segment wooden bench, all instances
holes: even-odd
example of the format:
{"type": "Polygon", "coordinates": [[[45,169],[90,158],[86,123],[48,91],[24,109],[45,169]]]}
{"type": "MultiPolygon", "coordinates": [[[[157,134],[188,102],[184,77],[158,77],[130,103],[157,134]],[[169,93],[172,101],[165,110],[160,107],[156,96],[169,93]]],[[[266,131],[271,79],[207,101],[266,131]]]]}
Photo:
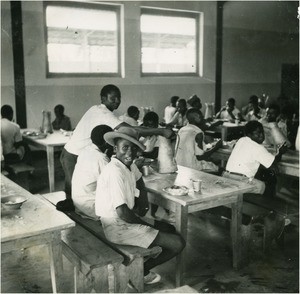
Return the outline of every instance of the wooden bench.
{"type": "MultiPolygon", "coordinates": [[[[124,281],[127,281],[132,289],[133,288],[140,293],[144,291],[143,271],[144,273],[144,260],[150,258],[154,258],[161,253],[161,248],[156,246],[152,248],[145,248],[134,246],[119,245],[112,243],[106,239],[100,221],[97,221],[81,217],[81,216],[74,212],[64,212],[68,216],[92,235],[107,245],[117,253],[123,256],[124,260],[122,264],[119,268],[119,280],[123,281],[119,288],[120,292],[124,292],[126,286],[124,281]]],[[[65,199],[65,192],[55,192],[51,193],[42,195],[44,198],[54,205],[56,205],[57,202],[65,199]]]]}
{"type": "Polygon", "coordinates": [[[35,168],[34,167],[29,165],[22,162],[18,163],[17,163],[6,165],[5,169],[6,169],[9,174],[8,177],[15,182],[24,188],[24,189],[29,190],[29,174],[33,172],[35,168]]]}
{"type": "MultiPolygon", "coordinates": [[[[284,222],[286,214],[277,212],[273,209],[271,207],[259,205],[258,203],[254,203],[248,202],[244,199],[243,204],[242,224],[243,224],[242,230],[242,234],[243,240],[242,240],[245,259],[247,259],[249,250],[251,245],[253,241],[253,234],[254,226],[259,223],[259,224],[263,225],[263,252],[266,253],[270,248],[272,241],[276,240],[278,244],[282,244],[283,240],[284,232],[284,222]]],[[[228,205],[206,210],[210,213],[222,216],[231,221],[231,209],[228,205]]],[[[244,194],[249,197],[257,195],[253,195],[244,194]]],[[[262,198],[264,196],[258,196],[262,198]]],[[[254,202],[253,200],[250,201],[254,202]]]]}
{"type": "Polygon", "coordinates": [[[120,271],[120,267],[125,258],[116,252],[100,240],[95,237],[77,223],[76,226],[62,232],[62,251],[64,255],[74,267],[74,293],[89,293],[94,290],[97,293],[102,292],[111,293],[120,292],[120,287],[124,286],[119,276],[120,271]]]}

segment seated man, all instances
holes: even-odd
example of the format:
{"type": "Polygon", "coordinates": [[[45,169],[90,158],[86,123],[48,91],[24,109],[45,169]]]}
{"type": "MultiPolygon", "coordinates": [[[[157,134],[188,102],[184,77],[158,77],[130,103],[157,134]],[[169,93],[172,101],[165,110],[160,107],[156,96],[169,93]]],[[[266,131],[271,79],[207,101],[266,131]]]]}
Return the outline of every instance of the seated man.
{"type": "Polygon", "coordinates": [[[266,114],[266,110],[262,108],[259,107],[258,102],[258,98],[256,95],[252,95],[249,99],[248,108],[248,112],[245,116],[244,118],[246,121],[250,121],[255,120],[257,121],[264,117],[266,114]]]}
{"type": "Polygon", "coordinates": [[[235,99],[233,98],[229,98],[226,102],[226,106],[225,106],[216,114],[216,118],[225,119],[230,121],[241,120],[242,120],[242,116],[241,115],[240,110],[235,107],[235,99]]]}
{"type": "Polygon", "coordinates": [[[99,219],[95,213],[95,202],[96,186],[98,178],[105,165],[109,162],[113,151],[111,146],[105,142],[103,138],[104,134],[112,130],[113,129],[106,125],[99,125],[94,128],[91,133],[91,137],[92,143],[83,149],[79,154],[72,178],[72,199],[75,206],[75,211],[85,217],[95,219],[99,219]]]}
{"type": "Polygon", "coordinates": [[[128,112],[123,115],[120,116],[119,119],[124,122],[132,126],[138,126],[138,121],[140,113],[139,109],[135,106],[131,106],[129,107],[128,107],[127,111],[128,112]]]}
{"type": "Polygon", "coordinates": [[[25,142],[23,142],[22,135],[20,131],[20,126],[12,121],[13,119],[13,110],[11,106],[7,105],[3,105],[1,109],[1,117],[2,115],[1,124],[1,134],[2,150],[4,158],[4,162],[7,164],[11,164],[23,161],[24,162],[29,161],[30,152],[29,148],[25,142]]]}
{"type": "MultiPolygon", "coordinates": [[[[104,139],[113,146],[116,156],[104,168],[97,182],[96,199],[96,214],[100,216],[105,235],[108,240],[117,244],[138,246],[146,248],[154,246],[160,246],[162,250],[161,254],[156,258],[152,258],[146,261],[144,265],[144,282],[147,284],[152,284],[160,281],[160,276],[154,272],[150,272],[150,269],[171,259],[180,253],[185,246],[185,242],[181,236],[176,234],[163,232],[156,229],[144,221],[136,214],[134,209],[135,205],[140,206],[140,200],[143,190],[137,190],[135,174],[136,167],[132,164],[137,155],[138,150],[144,150],[145,148],[138,140],[138,133],[133,129],[126,127],[120,127],[118,130],[104,134],[104,139]]],[[[142,211],[137,211],[141,216],[146,213],[142,211]]]]}
{"type": "Polygon", "coordinates": [[[179,96],[172,96],[170,100],[170,104],[169,105],[165,107],[164,114],[164,123],[167,124],[171,121],[172,118],[176,111],[176,104],[179,99],[179,96]]]}
{"type": "Polygon", "coordinates": [[[54,109],[55,117],[56,117],[52,124],[54,130],[58,130],[62,129],[66,131],[70,131],[72,130],[70,118],[64,114],[64,106],[59,104],[60,105],[56,105],[54,109]]]}
{"type": "Polygon", "coordinates": [[[199,109],[194,108],[190,108],[187,112],[186,117],[187,115],[188,124],[184,127],[179,130],[176,143],[175,150],[175,154],[176,162],[180,165],[203,171],[212,172],[218,172],[219,168],[212,161],[208,161],[209,157],[217,148],[221,147],[222,142],[220,141],[212,148],[208,151],[204,142],[204,133],[200,128],[202,117],[199,109]]]}
{"type": "Polygon", "coordinates": [[[280,107],[276,104],[272,104],[267,108],[267,112],[265,118],[260,119],[259,122],[261,122],[263,126],[265,135],[265,139],[263,143],[267,145],[271,145],[275,146],[279,144],[279,143],[286,142],[288,147],[291,146],[291,145],[287,138],[287,129],[286,125],[282,121],[281,124],[277,123],[280,113],[280,107]],[[278,144],[278,140],[280,141],[278,144]]]}
{"type": "Polygon", "coordinates": [[[257,121],[250,121],[245,126],[245,136],[239,139],[233,149],[226,165],[226,170],[223,174],[223,177],[231,178],[237,180],[252,183],[255,187],[254,193],[272,197],[275,193],[276,175],[277,168],[276,167],[276,162],[279,161],[286,148],[285,146],[280,147],[276,155],[271,154],[262,144],[264,140],[264,132],[262,124],[257,121]],[[260,179],[255,178],[260,166],[261,165],[269,171],[267,181],[263,181],[265,177],[259,177],[260,179]]]}

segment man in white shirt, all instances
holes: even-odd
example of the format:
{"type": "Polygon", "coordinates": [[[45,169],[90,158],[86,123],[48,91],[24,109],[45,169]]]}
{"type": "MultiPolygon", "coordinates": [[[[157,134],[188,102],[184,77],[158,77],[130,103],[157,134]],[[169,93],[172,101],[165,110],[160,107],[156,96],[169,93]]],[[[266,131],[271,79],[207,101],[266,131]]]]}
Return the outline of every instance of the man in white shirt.
{"type": "Polygon", "coordinates": [[[131,106],[127,108],[127,113],[124,114],[119,117],[120,120],[132,126],[138,126],[138,121],[140,113],[139,109],[135,106],[131,106]]]}
{"type": "Polygon", "coordinates": [[[74,210],[74,208],[71,197],[71,181],[78,155],[82,149],[91,144],[90,134],[93,128],[98,125],[104,124],[109,126],[113,129],[117,128],[123,125],[137,129],[140,134],[145,136],[155,134],[170,137],[173,135],[173,131],[165,128],[152,129],[140,127],[133,127],[120,120],[114,115],[113,111],[117,109],[121,102],[121,94],[120,90],[117,86],[109,84],[103,87],[100,92],[101,104],[92,106],[83,116],[77,125],[70,139],[62,151],[60,159],[65,175],[65,184],[66,200],[58,202],[56,207],[59,210],[65,211],[70,210],[74,210]]]}
{"type": "Polygon", "coordinates": [[[229,98],[226,102],[226,106],[224,106],[216,115],[217,120],[218,118],[228,120],[230,121],[241,120],[242,118],[240,111],[240,110],[235,107],[235,99],[233,98],[229,98]]]}
{"type": "MultiPolygon", "coordinates": [[[[226,166],[226,170],[223,174],[223,177],[231,178],[236,180],[248,182],[253,184],[255,188],[252,193],[260,194],[264,193],[266,186],[264,182],[253,177],[255,177],[260,165],[270,170],[270,175],[275,176],[277,170],[276,166],[276,162],[280,160],[281,156],[284,151],[283,147],[279,150],[277,155],[270,154],[262,144],[264,140],[264,131],[262,125],[257,121],[250,121],[245,126],[245,137],[240,138],[234,147],[229,158],[226,166]]],[[[274,186],[269,188],[274,192],[274,186]]],[[[271,197],[275,195],[267,195],[271,197]]]]}
{"type": "Polygon", "coordinates": [[[171,120],[176,111],[176,104],[179,99],[179,96],[172,96],[171,98],[170,105],[166,106],[165,110],[164,111],[164,121],[166,124],[170,123],[171,120]]]}
{"type": "Polygon", "coordinates": [[[150,269],[169,260],[179,254],[185,246],[185,242],[181,236],[177,234],[161,232],[140,218],[135,211],[135,206],[139,204],[140,194],[143,190],[137,190],[135,172],[136,167],[133,162],[137,155],[138,150],[144,150],[145,146],[138,141],[138,134],[136,130],[124,127],[120,127],[119,129],[105,134],[104,139],[115,148],[116,157],[112,159],[110,163],[105,166],[97,182],[96,199],[95,209],[98,216],[100,216],[106,238],[113,243],[127,245],[138,246],[146,248],[154,246],[160,246],[162,250],[161,254],[156,258],[152,258],[146,261],[144,265],[144,282],[147,284],[152,284],[160,281],[160,276],[154,272],[150,272],[150,269]]]}
{"type": "Polygon", "coordinates": [[[245,120],[248,121],[256,120],[257,121],[264,117],[266,114],[266,110],[262,108],[259,107],[258,102],[258,97],[254,95],[252,95],[249,99],[249,103],[248,103],[250,111],[245,115],[245,120]]]}
{"type": "Polygon", "coordinates": [[[7,105],[3,105],[1,108],[1,117],[2,115],[1,124],[1,134],[2,150],[4,158],[5,163],[9,164],[10,163],[14,163],[19,162],[25,159],[25,153],[29,154],[29,149],[23,141],[21,132],[20,131],[20,126],[12,121],[13,117],[13,110],[11,106],[7,105]]]}

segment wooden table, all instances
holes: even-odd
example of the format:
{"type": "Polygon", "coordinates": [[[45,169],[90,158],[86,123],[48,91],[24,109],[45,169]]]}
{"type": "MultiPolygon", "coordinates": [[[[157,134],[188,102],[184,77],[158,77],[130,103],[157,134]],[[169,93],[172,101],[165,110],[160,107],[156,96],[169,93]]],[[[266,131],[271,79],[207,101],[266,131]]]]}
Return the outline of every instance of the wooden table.
{"type": "Polygon", "coordinates": [[[60,292],[63,279],[62,257],[61,238],[61,231],[76,225],[72,220],[65,215],[55,210],[53,206],[41,197],[32,194],[7,178],[1,174],[1,197],[12,195],[25,196],[28,200],[22,204],[21,209],[8,211],[1,207],[1,253],[5,253],[29,247],[40,245],[47,245],[49,250],[51,278],[53,293],[60,292]]]}
{"type": "Polygon", "coordinates": [[[55,131],[51,134],[48,134],[46,138],[42,139],[39,139],[36,137],[24,135],[25,130],[26,131],[36,131],[38,130],[26,129],[22,129],[23,139],[26,142],[30,145],[39,148],[46,151],[47,153],[48,176],[49,180],[49,188],[50,192],[54,192],[55,190],[55,177],[54,170],[55,172],[54,163],[54,151],[59,150],[61,150],[68,141],[70,137],[66,136],[65,136],[59,131],[55,131]]]}
{"type": "MultiPolygon", "coordinates": [[[[206,209],[230,204],[232,209],[231,235],[232,237],[233,263],[233,268],[238,268],[241,261],[241,236],[242,214],[242,209],[243,193],[251,192],[253,188],[252,185],[213,175],[185,167],[178,166],[178,172],[171,174],[160,174],[155,172],[144,178],[146,188],[149,193],[148,196],[150,202],[168,209],[175,212],[175,223],[176,229],[182,236],[187,241],[187,233],[188,213],[196,212],[206,209]],[[183,185],[191,188],[191,178],[197,178],[202,180],[202,194],[194,192],[192,192],[185,196],[173,196],[163,191],[163,188],[174,185],[183,185]]],[[[183,275],[185,264],[185,258],[186,250],[185,250],[177,257],[176,264],[176,286],[183,286],[183,275]]]]}
{"type": "MultiPolygon", "coordinates": [[[[299,151],[289,150],[284,154],[283,153],[282,158],[281,160],[277,165],[279,169],[279,172],[283,174],[292,176],[299,177],[299,151]]],[[[221,148],[212,154],[212,157],[218,159],[222,160],[222,166],[225,167],[226,162],[228,159],[231,153],[232,149],[230,148],[221,148]]],[[[275,152],[274,148],[267,148],[271,153],[275,152]]]]}
{"type": "MultiPolygon", "coordinates": [[[[216,136],[222,139],[222,141],[226,141],[241,138],[244,134],[244,130],[245,122],[241,122],[238,124],[233,123],[226,121],[224,121],[222,125],[218,125],[213,127],[210,129],[205,131],[205,134],[211,136],[216,136]]],[[[213,122],[222,121],[222,120],[218,119],[220,120],[216,120],[213,122]]]]}

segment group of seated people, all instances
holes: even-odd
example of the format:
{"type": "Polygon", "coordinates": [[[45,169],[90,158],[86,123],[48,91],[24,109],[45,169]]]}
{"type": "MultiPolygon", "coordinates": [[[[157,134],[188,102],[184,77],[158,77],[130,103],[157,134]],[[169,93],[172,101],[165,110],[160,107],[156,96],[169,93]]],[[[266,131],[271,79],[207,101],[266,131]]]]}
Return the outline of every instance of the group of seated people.
{"type": "MultiPolygon", "coordinates": [[[[150,269],[167,261],[179,254],[185,248],[185,241],[176,231],[172,225],[157,220],[151,221],[145,217],[149,209],[147,194],[141,171],[144,158],[157,158],[160,146],[160,136],[175,141],[174,154],[177,164],[206,172],[217,174],[224,177],[251,183],[255,188],[255,193],[262,194],[267,197],[273,197],[275,192],[274,187],[276,183],[276,165],[287,148],[286,144],[279,147],[275,155],[271,154],[262,144],[265,140],[265,133],[262,119],[270,122],[277,121],[279,116],[278,109],[270,106],[265,117],[260,109],[256,109],[256,104],[252,100],[253,107],[246,113],[249,120],[245,126],[245,136],[239,139],[233,149],[224,171],[209,158],[213,152],[222,146],[220,139],[213,145],[207,142],[204,131],[213,125],[212,121],[205,120],[201,110],[202,106],[200,98],[194,95],[187,100],[175,96],[171,97],[171,104],[165,108],[165,126],[159,126],[159,115],[153,111],[148,112],[142,119],[142,123],[138,125],[139,112],[137,107],[133,106],[129,107],[126,115],[118,117],[112,112],[119,107],[121,100],[121,91],[116,85],[107,85],[102,88],[100,93],[101,103],[93,106],[86,112],[77,125],[70,139],[63,149],[60,158],[65,175],[65,184],[66,200],[57,203],[57,209],[62,211],[73,210],[85,217],[100,221],[107,239],[115,244],[132,245],[147,248],[154,246],[162,247],[162,252],[158,257],[148,259],[144,265],[144,282],[149,285],[157,282],[162,278],[150,269]],[[179,127],[177,137],[171,127],[175,125],[179,127]]],[[[221,118],[242,119],[242,115],[235,107],[235,99],[228,99],[225,106],[216,116],[221,118]]]]}

